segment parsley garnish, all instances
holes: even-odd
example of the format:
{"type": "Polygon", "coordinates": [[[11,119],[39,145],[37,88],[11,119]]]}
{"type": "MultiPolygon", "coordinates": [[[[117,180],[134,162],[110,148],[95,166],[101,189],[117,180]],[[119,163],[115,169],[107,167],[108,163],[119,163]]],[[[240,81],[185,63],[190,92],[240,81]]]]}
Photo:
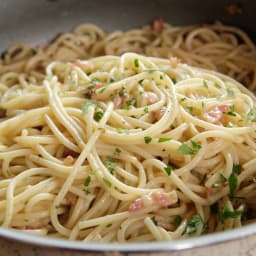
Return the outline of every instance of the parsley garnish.
{"type": "Polygon", "coordinates": [[[159,138],[158,141],[160,143],[166,142],[172,140],[172,138],[159,138]]]}
{"type": "Polygon", "coordinates": [[[164,167],[164,169],[168,176],[170,176],[172,171],[173,170],[171,166],[168,166],[164,167]]]}
{"type": "Polygon", "coordinates": [[[114,154],[117,155],[119,155],[121,152],[122,151],[118,148],[115,148],[114,154]]]}
{"type": "Polygon", "coordinates": [[[106,89],[106,87],[102,87],[98,92],[100,94],[102,94],[106,89]]]}
{"type": "Polygon", "coordinates": [[[213,85],[217,88],[221,88],[221,86],[217,83],[216,83],[213,85]]]}
{"type": "Polygon", "coordinates": [[[196,232],[200,224],[201,223],[203,222],[201,216],[198,214],[194,215],[193,215],[191,219],[188,222],[185,232],[187,234],[191,234],[196,232]]]}
{"type": "Polygon", "coordinates": [[[177,83],[177,79],[175,78],[171,78],[172,81],[175,85],[177,83]]]}
{"type": "Polygon", "coordinates": [[[148,107],[145,107],[144,109],[144,113],[148,113],[149,111],[148,112],[148,107]]]}
{"type": "Polygon", "coordinates": [[[233,116],[237,116],[236,115],[234,108],[234,105],[232,105],[229,107],[229,111],[227,112],[225,112],[225,114],[233,116]]]}
{"type": "Polygon", "coordinates": [[[86,102],[83,106],[82,111],[83,115],[85,115],[87,113],[90,106],[94,106],[94,104],[90,102],[86,102]]]}
{"type": "Polygon", "coordinates": [[[206,81],[204,79],[203,84],[203,86],[206,88],[208,88],[208,85],[206,81]]]}
{"type": "Polygon", "coordinates": [[[182,217],[180,215],[176,215],[174,220],[174,224],[177,229],[180,225],[182,221],[182,217]]]}
{"type": "Polygon", "coordinates": [[[110,223],[105,226],[108,228],[112,226],[112,223],[110,223]]]}
{"type": "Polygon", "coordinates": [[[139,60],[136,58],[134,61],[134,66],[138,68],[139,66],[139,60]]]}
{"type": "Polygon", "coordinates": [[[88,176],[87,177],[84,182],[84,186],[87,186],[85,187],[89,186],[89,185],[91,181],[91,176],[90,175],[88,176]]]}
{"type": "Polygon", "coordinates": [[[126,101],[125,105],[125,109],[129,110],[131,107],[132,106],[134,106],[136,104],[137,100],[134,96],[133,98],[132,98],[127,101],[126,101]]]}
{"type": "Polygon", "coordinates": [[[107,179],[103,178],[103,180],[106,186],[110,188],[112,186],[111,182],[107,179]]]}
{"type": "Polygon", "coordinates": [[[241,165],[237,164],[233,164],[232,172],[228,179],[228,180],[230,195],[233,196],[236,189],[237,189],[238,181],[237,175],[240,173],[241,169],[241,165]]]}
{"type": "Polygon", "coordinates": [[[201,149],[201,145],[197,143],[196,142],[191,140],[192,147],[191,148],[188,144],[184,143],[178,148],[178,152],[181,154],[187,155],[191,155],[195,154],[201,149]]]}
{"type": "Polygon", "coordinates": [[[96,121],[100,121],[103,116],[104,113],[101,111],[97,111],[96,113],[95,111],[94,118],[96,121]]]}
{"type": "Polygon", "coordinates": [[[236,211],[231,211],[228,207],[224,207],[219,213],[218,216],[219,214],[219,218],[222,224],[223,223],[224,223],[225,220],[231,218],[235,218],[239,217],[242,213],[243,212],[238,210],[236,211]]]}
{"type": "Polygon", "coordinates": [[[148,144],[152,141],[152,138],[149,136],[145,136],[147,137],[144,137],[144,141],[147,145],[148,144]]]}
{"type": "Polygon", "coordinates": [[[152,221],[157,227],[158,223],[155,216],[154,216],[152,217],[151,218],[152,221]]]}
{"type": "Polygon", "coordinates": [[[228,179],[222,174],[220,174],[220,179],[223,183],[227,182],[228,179]]]}
{"type": "Polygon", "coordinates": [[[253,109],[249,109],[251,110],[247,113],[247,119],[251,121],[254,121],[255,117],[254,114],[253,109]]]}
{"type": "Polygon", "coordinates": [[[233,90],[229,88],[227,88],[227,95],[231,97],[235,95],[233,94],[235,94],[233,90]]]}
{"type": "Polygon", "coordinates": [[[193,107],[191,106],[187,106],[185,107],[184,107],[187,112],[191,113],[193,111],[193,107]]]}

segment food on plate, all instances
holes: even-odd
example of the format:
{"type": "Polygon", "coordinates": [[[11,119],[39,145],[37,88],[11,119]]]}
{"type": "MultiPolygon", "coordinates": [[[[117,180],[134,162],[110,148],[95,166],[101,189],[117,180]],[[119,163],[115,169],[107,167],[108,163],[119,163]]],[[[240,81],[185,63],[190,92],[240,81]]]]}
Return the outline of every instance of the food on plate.
{"type": "MultiPolygon", "coordinates": [[[[92,242],[135,242],[173,240],[240,227],[255,220],[255,164],[256,160],[255,141],[256,135],[255,124],[255,98],[247,89],[233,79],[219,73],[183,64],[178,58],[164,59],[144,56],[134,53],[126,53],[120,56],[105,56],[84,60],[76,60],[68,62],[56,61],[49,63],[44,74],[31,69],[26,73],[5,72],[0,81],[1,96],[0,147],[1,174],[0,185],[0,220],[2,226],[42,235],[92,242]]],[[[22,69],[36,63],[35,58],[22,62],[22,69]]]]}

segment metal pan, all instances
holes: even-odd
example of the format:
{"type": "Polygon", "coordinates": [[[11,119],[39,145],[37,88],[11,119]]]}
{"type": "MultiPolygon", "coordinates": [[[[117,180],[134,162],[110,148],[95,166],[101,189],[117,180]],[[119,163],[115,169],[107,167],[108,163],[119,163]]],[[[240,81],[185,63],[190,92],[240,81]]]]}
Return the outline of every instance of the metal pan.
{"type": "MultiPolygon", "coordinates": [[[[174,25],[181,25],[212,22],[218,20],[231,25],[235,25],[247,31],[252,38],[256,39],[256,18],[255,14],[256,8],[256,1],[248,0],[244,0],[239,2],[242,11],[235,15],[231,15],[226,12],[225,6],[231,3],[231,1],[225,0],[216,0],[212,1],[194,0],[187,1],[183,0],[121,0],[117,1],[111,0],[95,0],[91,1],[81,0],[43,0],[39,1],[25,0],[1,0],[0,7],[0,51],[18,42],[22,42],[34,45],[45,43],[62,31],[68,31],[78,24],[87,22],[94,23],[109,31],[116,29],[123,30],[141,26],[148,23],[158,16],[163,16],[165,20],[174,25]]],[[[42,248],[49,247],[87,251],[98,253],[114,251],[127,256],[129,253],[142,252],[149,254],[157,252],[168,255],[170,251],[176,255],[193,255],[185,249],[195,248],[190,252],[194,255],[203,255],[205,251],[211,248],[211,255],[218,255],[223,252],[228,248],[230,253],[225,255],[241,255],[246,253],[249,255],[255,255],[256,251],[254,248],[256,237],[256,224],[252,224],[238,229],[184,240],[168,242],[143,243],[129,244],[93,244],[34,236],[16,231],[0,228],[0,236],[10,239],[33,244],[38,246],[42,246],[41,250],[47,250],[42,248]]],[[[78,251],[73,251],[73,255],[83,255],[78,251]]],[[[50,255],[57,255],[55,251],[50,255]]]]}

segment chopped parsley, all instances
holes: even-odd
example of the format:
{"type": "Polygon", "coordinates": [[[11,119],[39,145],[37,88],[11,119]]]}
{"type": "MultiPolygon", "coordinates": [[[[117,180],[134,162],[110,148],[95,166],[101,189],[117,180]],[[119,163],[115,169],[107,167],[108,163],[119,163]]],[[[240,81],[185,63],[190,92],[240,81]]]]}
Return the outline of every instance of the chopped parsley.
{"type": "Polygon", "coordinates": [[[191,113],[193,111],[193,107],[191,106],[187,106],[185,107],[184,107],[187,112],[191,113]]]}
{"type": "Polygon", "coordinates": [[[201,145],[197,143],[196,142],[191,140],[192,147],[185,143],[184,143],[178,148],[178,152],[181,154],[187,155],[191,155],[195,154],[201,149],[201,145]]]}
{"type": "Polygon", "coordinates": [[[111,174],[114,174],[114,169],[113,164],[114,164],[116,160],[112,157],[111,156],[107,156],[105,160],[106,161],[104,161],[107,166],[108,169],[111,174]]]}
{"type": "Polygon", "coordinates": [[[112,223],[110,223],[105,226],[108,228],[112,226],[112,223]]]}
{"type": "Polygon", "coordinates": [[[131,107],[131,106],[135,106],[135,105],[137,101],[138,100],[134,97],[132,97],[132,98],[127,101],[126,101],[125,105],[125,109],[129,110],[131,107]]]}
{"type": "Polygon", "coordinates": [[[220,175],[220,179],[223,183],[227,182],[228,179],[221,173],[220,175]]]}
{"type": "Polygon", "coordinates": [[[236,211],[231,211],[228,207],[224,207],[218,214],[219,218],[221,222],[222,223],[226,222],[224,221],[231,218],[235,218],[239,217],[242,213],[243,212],[238,210],[236,211]]]}
{"type": "Polygon", "coordinates": [[[147,145],[148,144],[152,141],[152,138],[149,136],[145,136],[147,137],[144,137],[144,141],[147,145]]]}
{"type": "Polygon", "coordinates": [[[237,164],[233,164],[232,172],[228,179],[229,189],[230,195],[233,196],[234,196],[234,193],[237,188],[238,184],[238,179],[237,175],[240,173],[241,169],[241,165],[237,164]]]}
{"type": "Polygon", "coordinates": [[[221,185],[217,183],[213,183],[211,187],[214,188],[219,188],[220,186],[221,185]]]}
{"type": "Polygon", "coordinates": [[[102,87],[98,92],[100,94],[102,94],[106,89],[106,87],[102,87]]]}
{"type": "Polygon", "coordinates": [[[172,123],[170,126],[170,129],[175,129],[175,127],[172,123]]]}
{"type": "Polygon", "coordinates": [[[233,97],[235,94],[233,90],[229,88],[227,88],[227,95],[231,97],[233,97]]]}
{"type": "Polygon", "coordinates": [[[114,77],[112,75],[110,78],[110,83],[112,83],[118,80],[114,77]]]}
{"type": "Polygon", "coordinates": [[[118,148],[115,148],[114,154],[117,155],[119,155],[121,152],[122,151],[118,148]]]}
{"type": "Polygon", "coordinates": [[[90,92],[85,93],[83,94],[86,99],[91,99],[92,95],[90,92]]]}
{"type": "Polygon", "coordinates": [[[249,109],[251,110],[247,113],[247,119],[251,121],[254,121],[255,117],[254,114],[253,109],[249,109]]]}
{"type": "Polygon", "coordinates": [[[187,99],[184,97],[180,99],[179,98],[179,103],[181,103],[187,99]]]}
{"type": "Polygon", "coordinates": [[[167,138],[161,137],[163,138],[159,138],[158,141],[160,143],[166,142],[172,140],[172,138],[167,138]]]}
{"type": "Polygon", "coordinates": [[[96,113],[95,111],[94,118],[96,121],[100,121],[102,118],[104,114],[103,111],[97,111],[96,113]]]}
{"type": "Polygon", "coordinates": [[[191,234],[196,232],[200,224],[203,223],[201,216],[198,214],[194,215],[193,215],[191,219],[188,222],[187,226],[185,230],[185,234],[191,234]]]}
{"type": "Polygon", "coordinates": [[[157,227],[158,223],[155,216],[154,216],[152,217],[151,218],[152,221],[157,227]]]}
{"type": "Polygon", "coordinates": [[[214,86],[219,89],[222,87],[217,83],[215,83],[214,86]]]}
{"type": "Polygon", "coordinates": [[[82,110],[82,114],[84,115],[87,114],[88,110],[90,106],[94,106],[94,104],[90,102],[86,102],[83,106],[82,110]]]}
{"type": "Polygon", "coordinates": [[[148,113],[149,112],[148,107],[146,107],[143,109],[144,113],[148,113]]]}
{"type": "Polygon", "coordinates": [[[89,185],[91,181],[91,176],[90,175],[88,176],[87,177],[84,182],[84,186],[86,187],[89,186],[89,185]]]}
{"type": "Polygon", "coordinates": [[[85,195],[88,195],[92,193],[88,190],[86,189],[82,190],[85,192],[85,195]]]}
{"type": "Polygon", "coordinates": [[[229,111],[227,112],[224,113],[231,116],[236,116],[235,110],[234,109],[234,105],[232,105],[229,107],[229,111]]]}
{"type": "Polygon", "coordinates": [[[134,61],[134,65],[137,69],[139,66],[139,60],[136,58],[134,61]]]}
{"type": "Polygon", "coordinates": [[[171,78],[172,81],[175,85],[177,83],[177,79],[174,77],[175,78],[171,78]]]}
{"type": "Polygon", "coordinates": [[[176,215],[173,223],[177,229],[179,227],[182,221],[182,217],[180,215],[176,215]]]}
{"type": "Polygon", "coordinates": [[[33,48],[32,47],[31,52],[33,56],[37,54],[37,50],[33,48]]]}
{"type": "Polygon", "coordinates": [[[164,169],[168,176],[170,176],[172,171],[173,170],[171,166],[167,165],[169,166],[164,167],[164,169]]]}
{"type": "Polygon", "coordinates": [[[106,186],[110,188],[112,185],[112,184],[108,179],[104,178],[103,177],[103,182],[104,182],[106,186]]]}
{"type": "Polygon", "coordinates": [[[203,86],[208,89],[209,88],[207,83],[205,79],[203,82],[203,86]]]}

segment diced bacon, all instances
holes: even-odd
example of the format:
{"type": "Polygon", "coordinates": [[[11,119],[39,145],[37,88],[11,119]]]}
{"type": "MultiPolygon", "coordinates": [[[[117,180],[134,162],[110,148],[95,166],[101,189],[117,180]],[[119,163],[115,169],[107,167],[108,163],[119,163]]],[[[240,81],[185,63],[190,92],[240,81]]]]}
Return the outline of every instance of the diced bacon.
{"type": "Polygon", "coordinates": [[[145,92],[143,95],[148,101],[151,105],[152,104],[158,101],[158,97],[155,93],[151,92],[145,92]]]}
{"type": "Polygon", "coordinates": [[[154,119],[159,120],[163,115],[165,113],[167,109],[166,107],[162,107],[162,108],[156,111],[154,111],[152,112],[154,119]]]}
{"type": "Polygon", "coordinates": [[[158,208],[167,207],[176,203],[178,199],[175,191],[167,193],[165,192],[154,192],[137,199],[130,205],[129,210],[130,212],[138,211],[145,208],[154,206],[158,208]]]}
{"type": "Polygon", "coordinates": [[[129,207],[129,211],[132,212],[140,210],[144,208],[144,204],[142,198],[139,198],[135,200],[129,207]]]}
{"type": "Polygon", "coordinates": [[[2,108],[0,108],[0,118],[5,118],[7,113],[7,110],[2,108]]]}
{"type": "Polygon", "coordinates": [[[120,108],[122,105],[122,97],[121,97],[118,95],[114,98],[113,103],[115,107],[116,108],[120,108]]]}
{"type": "Polygon", "coordinates": [[[73,205],[75,204],[77,200],[77,196],[74,194],[70,192],[68,192],[67,195],[67,199],[70,204],[73,205]]]}
{"type": "Polygon", "coordinates": [[[74,157],[72,158],[77,158],[79,155],[80,154],[76,152],[66,147],[65,146],[62,156],[65,158],[69,156],[74,157]]]}
{"type": "Polygon", "coordinates": [[[224,188],[221,186],[217,188],[208,187],[207,190],[207,196],[208,198],[215,195],[215,194],[219,192],[224,188]]]}
{"type": "Polygon", "coordinates": [[[42,62],[43,61],[39,61],[34,65],[33,69],[41,73],[44,73],[45,68],[42,62]]]}
{"type": "Polygon", "coordinates": [[[215,108],[207,113],[206,113],[203,115],[204,119],[205,119],[210,122],[213,123],[215,123],[221,120],[223,116],[223,112],[224,113],[229,111],[229,106],[227,105],[222,105],[215,107],[215,108]]]}
{"type": "Polygon", "coordinates": [[[174,194],[159,192],[154,192],[151,197],[152,197],[153,204],[155,204],[161,207],[166,207],[177,202],[177,195],[176,193],[174,194]]]}
{"type": "Polygon", "coordinates": [[[156,18],[153,22],[151,27],[154,32],[159,32],[163,29],[164,25],[164,21],[163,17],[160,17],[156,18]]]}

